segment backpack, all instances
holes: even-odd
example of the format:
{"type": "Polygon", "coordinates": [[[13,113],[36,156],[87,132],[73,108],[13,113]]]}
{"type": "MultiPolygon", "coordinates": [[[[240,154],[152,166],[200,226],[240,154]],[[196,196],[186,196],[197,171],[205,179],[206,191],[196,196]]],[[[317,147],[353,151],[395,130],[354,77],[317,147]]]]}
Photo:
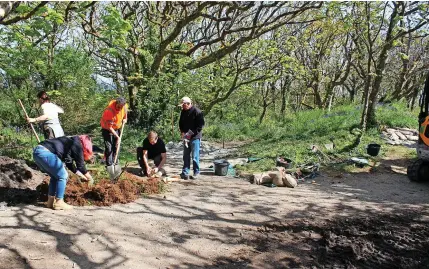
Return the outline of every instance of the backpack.
{"type": "Polygon", "coordinates": [[[91,138],[87,135],[80,135],[78,136],[82,146],[83,150],[84,159],[85,161],[89,161],[92,157],[93,153],[93,147],[91,138]]]}

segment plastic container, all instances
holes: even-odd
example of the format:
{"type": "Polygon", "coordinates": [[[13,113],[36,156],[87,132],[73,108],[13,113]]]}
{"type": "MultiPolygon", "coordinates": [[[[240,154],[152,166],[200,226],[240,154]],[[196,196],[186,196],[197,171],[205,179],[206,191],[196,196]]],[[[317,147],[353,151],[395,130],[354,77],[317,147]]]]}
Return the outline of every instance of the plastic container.
{"type": "Polygon", "coordinates": [[[367,147],[367,154],[371,155],[369,156],[374,156],[374,157],[378,155],[381,147],[381,145],[377,144],[373,143],[375,144],[369,144],[367,147]]]}
{"type": "Polygon", "coordinates": [[[215,175],[222,176],[226,176],[228,172],[229,162],[225,160],[217,160],[215,161],[214,162],[214,171],[215,175]]]}
{"type": "Polygon", "coordinates": [[[292,168],[292,160],[288,158],[280,157],[279,156],[276,160],[276,166],[279,167],[283,167],[287,169],[292,168]]]}

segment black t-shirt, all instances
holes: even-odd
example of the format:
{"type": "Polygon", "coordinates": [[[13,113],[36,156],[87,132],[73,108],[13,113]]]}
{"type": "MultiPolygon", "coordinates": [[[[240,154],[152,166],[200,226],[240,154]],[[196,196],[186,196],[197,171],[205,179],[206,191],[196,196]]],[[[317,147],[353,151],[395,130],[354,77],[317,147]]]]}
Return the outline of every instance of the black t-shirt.
{"type": "Polygon", "coordinates": [[[166,149],[165,144],[162,139],[158,137],[157,142],[153,145],[150,143],[148,138],[145,138],[143,141],[143,150],[147,150],[149,159],[152,159],[162,153],[166,153],[166,149]]]}

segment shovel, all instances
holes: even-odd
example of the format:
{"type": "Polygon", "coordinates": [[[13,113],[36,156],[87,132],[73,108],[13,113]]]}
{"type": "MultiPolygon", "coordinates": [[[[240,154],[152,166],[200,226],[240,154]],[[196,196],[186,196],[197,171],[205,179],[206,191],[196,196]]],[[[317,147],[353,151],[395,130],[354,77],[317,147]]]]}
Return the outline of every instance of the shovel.
{"type": "Polygon", "coordinates": [[[107,166],[106,168],[108,173],[109,173],[109,177],[111,181],[115,181],[121,174],[122,173],[122,169],[119,163],[117,164],[116,164],[118,157],[119,152],[120,150],[120,146],[122,139],[123,130],[125,123],[123,123],[121,128],[121,132],[120,134],[118,147],[117,147],[115,156],[113,164],[111,166],[107,166]]]}

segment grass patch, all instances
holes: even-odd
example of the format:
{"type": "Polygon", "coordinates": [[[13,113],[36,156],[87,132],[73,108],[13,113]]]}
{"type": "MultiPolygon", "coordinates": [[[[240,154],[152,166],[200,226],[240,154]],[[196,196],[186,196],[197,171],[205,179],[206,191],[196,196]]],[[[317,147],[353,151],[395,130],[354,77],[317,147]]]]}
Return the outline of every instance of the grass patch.
{"type": "MultiPolygon", "coordinates": [[[[366,152],[367,145],[371,143],[382,144],[382,149],[378,158],[385,157],[389,147],[381,140],[379,128],[368,129],[363,135],[359,128],[361,107],[356,105],[349,105],[339,107],[331,111],[316,110],[306,111],[290,115],[280,121],[268,120],[259,127],[260,132],[253,143],[246,145],[241,149],[241,155],[266,158],[262,161],[239,167],[244,171],[252,172],[268,170],[275,165],[276,156],[282,156],[293,160],[295,165],[311,163],[329,164],[336,161],[346,160],[352,157],[372,158],[366,152]],[[314,144],[324,153],[316,153],[311,150],[314,144]],[[326,149],[327,144],[334,144],[334,149],[326,149]]],[[[412,127],[417,117],[412,112],[404,111],[405,107],[401,104],[377,107],[377,114],[380,124],[389,127],[412,127]]],[[[336,168],[346,171],[350,169],[346,165],[340,165],[336,168]]],[[[406,153],[413,155],[414,153],[406,153]]]]}

